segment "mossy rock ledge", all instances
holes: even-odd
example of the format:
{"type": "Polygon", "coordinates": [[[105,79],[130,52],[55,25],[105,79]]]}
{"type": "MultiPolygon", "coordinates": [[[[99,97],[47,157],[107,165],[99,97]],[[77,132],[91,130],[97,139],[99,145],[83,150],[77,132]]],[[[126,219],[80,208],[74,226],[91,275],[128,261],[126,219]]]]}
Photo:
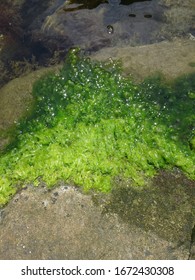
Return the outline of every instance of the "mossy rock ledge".
{"type": "MultiPolygon", "coordinates": [[[[13,196],[12,200],[1,212],[0,251],[9,258],[13,258],[11,251],[5,252],[7,242],[11,242],[13,248],[17,239],[22,246],[15,251],[16,258],[81,258],[85,258],[172,259],[184,259],[193,258],[191,252],[195,219],[194,207],[195,189],[195,158],[193,145],[194,105],[193,93],[195,89],[194,74],[180,78],[173,83],[163,83],[162,77],[149,78],[138,85],[122,76],[118,64],[92,62],[87,58],[78,55],[78,50],[73,50],[67,58],[65,64],[57,74],[50,73],[36,82],[33,88],[34,105],[27,117],[22,119],[15,129],[16,138],[1,155],[1,184],[0,193],[2,206],[9,200],[9,196],[13,196]],[[84,246],[80,253],[70,247],[67,242],[76,240],[77,234],[68,240],[62,238],[63,250],[54,249],[55,241],[48,237],[47,228],[49,224],[54,234],[59,228],[55,221],[56,216],[62,227],[59,232],[63,235],[62,212],[66,217],[66,222],[72,214],[74,219],[68,220],[73,229],[79,227],[79,239],[81,243],[89,225],[87,216],[91,208],[93,214],[97,211],[100,228],[105,229],[107,234],[117,235],[115,240],[130,238],[129,250],[119,251],[125,247],[125,241],[117,254],[112,243],[110,255],[102,249],[95,255],[88,253],[98,251],[93,246],[94,231],[91,227],[84,246]],[[9,221],[16,227],[12,210],[17,220],[17,229],[19,233],[24,225],[29,231],[27,237],[22,236],[18,239],[13,232],[10,236],[10,228],[5,225],[9,221]],[[38,213],[49,212],[52,218],[44,228],[42,235],[39,230],[45,221],[38,218],[36,230],[31,222],[36,220],[38,213]],[[77,204],[77,213],[83,208],[84,224],[82,228],[82,217],[78,224],[75,214],[65,208],[72,198],[71,209],[77,204]],[[53,249],[44,248],[43,254],[36,247],[36,242],[44,244],[47,239],[53,249]],[[131,244],[133,238],[132,229],[144,237],[131,244]],[[67,193],[65,186],[81,187],[82,192],[70,187],[67,193]],[[25,219],[26,226],[23,219],[19,223],[19,212],[25,219]],[[156,251],[159,243],[163,246],[160,252],[156,251]],[[106,226],[107,217],[110,217],[110,224],[106,226]],[[49,190],[40,187],[45,185],[49,186],[49,190]],[[137,242],[142,246],[136,249],[137,242]],[[22,189],[28,185],[27,191],[22,189]],[[64,204],[59,205],[60,199],[64,204]],[[27,207],[28,202],[32,207],[27,207]],[[155,245],[150,245],[154,241],[155,245]]],[[[104,238],[98,229],[96,244],[107,242],[108,236],[104,238]]],[[[99,228],[95,221],[93,227],[99,228]]]]}

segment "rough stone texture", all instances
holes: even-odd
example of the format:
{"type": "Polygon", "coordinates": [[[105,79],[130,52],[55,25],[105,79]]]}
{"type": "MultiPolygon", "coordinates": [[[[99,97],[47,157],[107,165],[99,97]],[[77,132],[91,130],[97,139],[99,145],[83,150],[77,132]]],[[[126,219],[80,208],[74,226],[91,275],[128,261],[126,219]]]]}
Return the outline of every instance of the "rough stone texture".
{"type": "Polygon", "coordinates": [[[51,71],[57,71],[60,66],[54,66],[56,67],[45,68],[32,72],[22,77],[17,78],[11,81],[4,86],[0,90],[0,100],[1,98],[0,105],[0,151],[9,141],[9,137],[5,136],[1,136],[1,132],[2,133],[13,126],[17,122],[18,122],[21,117],[27,115],[32,105],[33,101],[32,93],[33,83],[42,76],[51,71]]]}
{"type": "Polygon", "coordinates": [[[36,189],[31,187],[18,193],[8,205],[1,211],[0,228],[0,259],[106,259],[187,259],[189,255],[189,250],[181,244],[163,239],[158,236],[154,233],[146,232],[142,229],[132,224],[131,226],[121,221],[118,215],[111,213],[103,213],[104,204],[94,205],[91,195],[83,194],[74,188],[61,186],[49,192],[43,188],[36,189]]]}
{"type": "Polygon", "coordinates": [[[195,224],[192,230],[191,241],[191,245],[189,257],[190,260],[195,260],[195,224]]]}
{"type": "Polygon", "coordinates": [[[195,71],[195,68],[192,62],[195,62],[195,56],[194,58],[195,48],[195,41],[192,40],[176,39],[171,42],[166,41],[159,43],[148,45],[133,47],[121,47],[105,48],[91,55],[94,60],[104,61],[110,58],[115,60],[119,59],[122,63],[122,68],[125,74],[129,75],[138,80],[141,80],[147,76],[154,74],[159,72],[164,75],[166,79],[172,79],[177,77],[181,75],[187,74],[195,71]]]}
{"type": "Polygon", "coordinates": [[[194,241],[194,232],[193,228],[195,223],[195,211],[194,207],[195,201],[195,182],[186,178],[180,171],[176,169],[175,172],[161,171],[150,181],[145,185],[143,189],[133,187],[130,182],[119,182],[112,191],[108,202],[106,206],[107,210],[118,214],[121,219],[127,223],[136,225],[141,228],[148,231],[148,230],[156,234],[163,239],[172,241],[177,243],[178,246],[183,246],[189,249],[190,252],[191,245],[194,241]]]}
{"type": "Polygon", "coordinates": [[[0,106],[0,129],[8,128],[10,126],[15,122],[16,122],[21,115],[25,114],[26,109],[27,109],[32,101],[32,90],[34,82],[47,73],[51,71],[56,71],[61,66],[56,66],[58,67],[44,68],[40,69],[22,77],[17,78],[11,81],[0,89],[0,95],[1,99],[0,106]]]}

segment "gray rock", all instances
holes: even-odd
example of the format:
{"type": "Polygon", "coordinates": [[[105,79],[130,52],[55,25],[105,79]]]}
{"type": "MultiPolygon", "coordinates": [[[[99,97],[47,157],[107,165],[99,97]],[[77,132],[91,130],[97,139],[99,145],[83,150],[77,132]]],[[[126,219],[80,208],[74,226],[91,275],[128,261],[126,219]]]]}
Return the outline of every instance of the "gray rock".
{"type": "Polygon", "coordinates": [[[61,186],[48,192],[45,188],[35,188],[29,187],[17,194],[5,208],[4,213],[0,222],[0,259],[64,259],[68,260],[75,259],[158,259],[187,259],[189,254],[188,249],[181,244],[179,245],[175,242],[164,239],[152,232],[147,232],[137,226],[123,222],[118,215],[111,212],[104,213],[105,201],[96,205],[91,195],[83,194],[73,187],[65,186],[61,186]]]}
{"type": "Polygon", "coordinates": [[[67,49],[73,46],[79,46],[84,49],[91,50],[96,50],[106,46],[114,46],[124,44],[147,44],[160,40],[154,35],[157,34],[162,24],[160,15],[163,14],[163,8],[154,1],[147,1],[135,3],[131,5],[114,5],[102,4],[94,9],[73,9],[72,5],[64,4],[60,5],[61,1],[55,2],[44,13],[38,16],[31,25],[30,28],[33,38],[40,38],[44,43],[44,40],[57,45],[59,49],[67,49]],[[111,33],[107,32],[107,28],[108,24],[112,26],[114,32],[111,33]],[[136,17],[131,17],[132,13],[136,17]]]}

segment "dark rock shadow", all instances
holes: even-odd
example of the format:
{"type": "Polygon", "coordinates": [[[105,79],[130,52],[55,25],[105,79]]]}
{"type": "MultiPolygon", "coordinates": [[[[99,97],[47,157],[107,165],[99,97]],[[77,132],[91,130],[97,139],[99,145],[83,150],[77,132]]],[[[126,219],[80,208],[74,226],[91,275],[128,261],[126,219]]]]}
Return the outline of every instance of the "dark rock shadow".
{"type": "Polygon", "coordinates": [[[195,182],[187,178],[177,170],[173,173],[166,171],[162,171],[157,175],[156,175],[152,181],[148,183],[148,187],[141,189],[135,188],[131,186],[131,182],[126,182],[118,180],[115,187],[113,189],[111,194],[109,203],[105,206],[105,211],[117,213],[121,218],[124,221],[130,225],[135,225],[145,230],[154,232],[159,236],[167,240],[174,241],[180,246],[186,246],[189,250],[192,231],[192,229],[195,223],[195,211],[194,207],[195,203],[195,182]]]}

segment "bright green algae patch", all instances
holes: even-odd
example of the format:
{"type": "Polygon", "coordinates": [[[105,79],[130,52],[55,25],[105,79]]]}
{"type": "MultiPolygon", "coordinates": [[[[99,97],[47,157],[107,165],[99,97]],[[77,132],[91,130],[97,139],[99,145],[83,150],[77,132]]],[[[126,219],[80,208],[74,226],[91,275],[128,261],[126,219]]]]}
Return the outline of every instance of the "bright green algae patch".
{"type": "Polygon", "coordinates": [[[178,80],[172,85],[164,85],[159,77],[145,81],[140,85],[136,85],[130,80],[122,77],[116,65],[98,64],[78,55],[78,50],[72,50],[69,54],[62,69],[59,74],[49,74],[35,83],[33,91],[36,105],[30,118],[22,121],[18,126],[16,141],[0,156],[0,205],[5,204],[11,195],[15,193],[17,189],[28,183],[38,184],[43,181],[50,187],[60,181],[80,186],[85,190],[94,189],[105,192],[110,191],[113,179],[119,177],[130,179],[135,186],[142,186],[146,178],[154,175],[158,169],[179,167],[189,177],[195,180],[195,149],[193,132],[195,120],[194,110],[195,106],[195,74],[178,80]]]}

